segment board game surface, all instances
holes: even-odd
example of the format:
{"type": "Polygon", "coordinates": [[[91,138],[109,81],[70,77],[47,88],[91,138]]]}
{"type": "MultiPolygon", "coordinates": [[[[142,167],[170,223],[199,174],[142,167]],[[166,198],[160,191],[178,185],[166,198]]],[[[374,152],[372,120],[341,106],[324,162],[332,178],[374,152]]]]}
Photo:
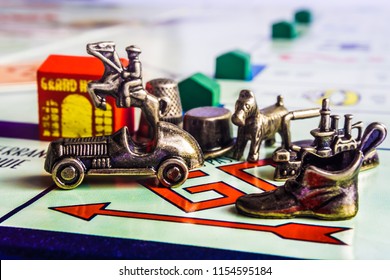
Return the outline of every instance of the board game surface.
{"type": "MultiPolygon", "coordinates": [[[[365,125],[376,121],[390,126],[390,39],[388,25],[390,6],[375,2],[356,1],[349,5],[313,3],[304,7],[309,8],[315,17],[312,24],[299,30],[300,34],[295,40],[271,40],[269,27],[275,21],[292,19],[294,11],[301,7],[286,1],[241,1],[241,6],[232,1],[197,1],[183,5],[170,0],[164,5],[148,1],[136,1],[131,6],[98,1],[93,5],[53,2],[31,5],[16,1],[1,8],[0,49],[0,258],[89,259],[314,259],[390,259],[390,225],[386,223],[390,208],[390,191],[388,184],[390,161],[390,138],[385,139],[378,149],[380,166],[359,174],[359,211],[356,217],[345,221],[324,221],[304,218],[273,220],[250,218],[238,214],[234,206],[235,200],[243,194],[267,191],[284,184],[273,180],[272,148],[261,147],[261,159],[256,164],[224,157],[207,160],[203,167],[190,173],[190,177],[179,189],[157,188],[149,179],[121,176],[87,177],[78,188],[68,191],[58,189],[42,167],[48,142],[38,141],[38,114],[36,70],[49,54],[86,55],[86,43],[110,40],[115,42],[120,55],[126,58],[125,47],[136,43],[142,50],[141,58],[145,82],[157,78],[168,78],[180,81],[197,72],[213,77],[216,56],[237,49],[250,53],[253,65],[264,66],[251,81],[217,80],[221,87],[221,104],[232,111],[240,89],[249,89],[255,92],[260,108],[275,104],[277,95],[283,95],[286,107],[291,110],[319,107],[323,97],[329,98],[332,113],[342,115],[349,113],[354,115],[354,121],[363,121],[365,125]]],[[[318,127],[319,118],[292,121],[292,140],[312,139],[309,130],[318,127]]]]}

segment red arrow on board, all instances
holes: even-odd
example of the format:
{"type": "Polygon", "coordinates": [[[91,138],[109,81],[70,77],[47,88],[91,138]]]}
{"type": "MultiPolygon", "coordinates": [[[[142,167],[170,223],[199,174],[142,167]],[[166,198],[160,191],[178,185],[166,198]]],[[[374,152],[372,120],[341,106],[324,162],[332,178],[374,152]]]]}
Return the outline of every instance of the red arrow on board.
{"type": "Polygon", "coordinates": [[[294,223],[290,223],[274,226],[232,222],[198,218],[166,215],[124,211],[105,209],[111,203],[107,203],[102,203],[78,205],[55,207],[48,208],[82,219],[89,221],[98,215],[139,219],[144,219],[169,222],[186,223],[200,225],[222,227],[238,229],[260,231],[273,233],[284,239],[288,239],[311,242],[324,243],[338,245],[345,245],[345,243],[336,238],[332,237],[331,234],[347,230],[350,228],[338,227],[333,227],[294,223]]]}

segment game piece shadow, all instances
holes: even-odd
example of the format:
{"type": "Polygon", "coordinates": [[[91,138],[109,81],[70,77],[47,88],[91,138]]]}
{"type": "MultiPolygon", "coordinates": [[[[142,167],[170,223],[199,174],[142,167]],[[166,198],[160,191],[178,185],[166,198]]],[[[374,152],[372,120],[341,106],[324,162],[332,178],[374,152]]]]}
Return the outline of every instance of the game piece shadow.
{"type": "Polygon", "coordinates": [[[2,184],[14,186],[15,188],[34,189],[45,189],[50,186],[54,185],[54,183],[51,178],[50,176],[38,175],[33,175],[29,176],[19,176],[15,178],[10,178],[2,179],[2,184]]]}
{"type": "MultiPolygon", "coordinates": [[[[88,188],[111,187],[126,187],[126,188],[139,186],[141,184],[137,181],[143,182],[141,181],[148,177],[142,176],[86,176],[81,184],[76,188],[81,188],[87,186],[88,188]]],[[[57,188],[50,175],[51,174],[45,175],[39,175],[23,176],[15,178],[7,178],[2,180],[3,184],[11,185],[18,188],[31,189],[45,189],[49,187],[57,188]]]]}

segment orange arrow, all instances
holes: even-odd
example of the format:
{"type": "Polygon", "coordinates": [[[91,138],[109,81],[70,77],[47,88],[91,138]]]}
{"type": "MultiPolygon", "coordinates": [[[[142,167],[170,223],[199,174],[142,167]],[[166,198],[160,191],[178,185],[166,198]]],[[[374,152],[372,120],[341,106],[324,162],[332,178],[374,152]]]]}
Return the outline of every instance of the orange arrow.
{"type": "Polygon", "coordinates": [[[231,228],[249,230],[268,232],[273,233],[284,239],[289,239],[303,241],[332,244],[337,245],[345,245],[345,243],[336,238],[332,237],[331,234],[347,230],[350,228],[338,227],[332,227],[313,225],[294,223],[288,223],[276,226],[263,225],[214,220],[198,218],[174,216],[157,214],[111,210],[105,208],[111,203],[107,203],[103,203],[54,207],[49,208],[75,217],[89,221],[98,215],[132,218],[137,219],[145,219],[161,221],[182,223],[231,228]]]}

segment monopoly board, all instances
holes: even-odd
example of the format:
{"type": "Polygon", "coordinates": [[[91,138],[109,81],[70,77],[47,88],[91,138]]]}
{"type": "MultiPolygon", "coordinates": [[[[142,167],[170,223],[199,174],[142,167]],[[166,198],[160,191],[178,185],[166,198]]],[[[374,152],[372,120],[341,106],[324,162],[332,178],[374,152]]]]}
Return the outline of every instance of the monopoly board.
{"type": "MultiPolygon", "coordinates": [[[[273,190],[284,183],[273,181],[272,148],[261,147],[261,159],[255,163],[234,160],[226,156],[206,161],[203,167],[190,173],[189,179],[181,186],[173,189],[156,187],[148,179],[121,176],[89,177],[78,188],[68,191],[58,189],[42,168],[48,143],[37,139],[38,120],[36,70],[48,54],[86,55],[86,43],[109,40],[114,41],[121,56],[126,57],[125,47],[131,44],[140,46],[145,81],[162,77],[179,81],[196,72],[214,76],[215,57],[227,51],[240,49],[250,53],[253,64],[265,66],[251,81],[217,80],[221,87],[221,104],[232,111],[240,89],[252,89],[261,108],[274,104],[277,95],[282,94],[289,110],[319,107],[324,96],[330,99],[332,114],[354,114],[354,121],[363,121],[365,125],[377,121],[390,126],[390,64],[388,20],[390,6],[359,3],[352,7],[327,5],[309,6],[315,19],[295,40],[272,40],[269,33],[272,22],[291,19],[297,7],[285,1],[256,4],[251,1],[242,6],[227,1],[211,3],[201,1],[183,6],[171,1],[165,6],[140,1],[132,6],[120,6],[100,2],[93,6],[57,3],[31,6],[17,1],[1,10],[0,16],[5,23],[0,28],[0,220],[0,258],[91,259],[322,259],[390,259],[390,226],[385,220],[390,211],[390,191],[387,177],[390,165],[390,138],[386,139],[378,149],[380,166],[359,174],[359,212],[355,218],[344,221],[324,221],[304,218],[273,220],[250,218],[238,214],[234,208],[235,199],[244,194],[273,190]]],[[[312,139],[309,130],[318,127],[318,118],[292,121],[292,140],[312,139]]]]}

